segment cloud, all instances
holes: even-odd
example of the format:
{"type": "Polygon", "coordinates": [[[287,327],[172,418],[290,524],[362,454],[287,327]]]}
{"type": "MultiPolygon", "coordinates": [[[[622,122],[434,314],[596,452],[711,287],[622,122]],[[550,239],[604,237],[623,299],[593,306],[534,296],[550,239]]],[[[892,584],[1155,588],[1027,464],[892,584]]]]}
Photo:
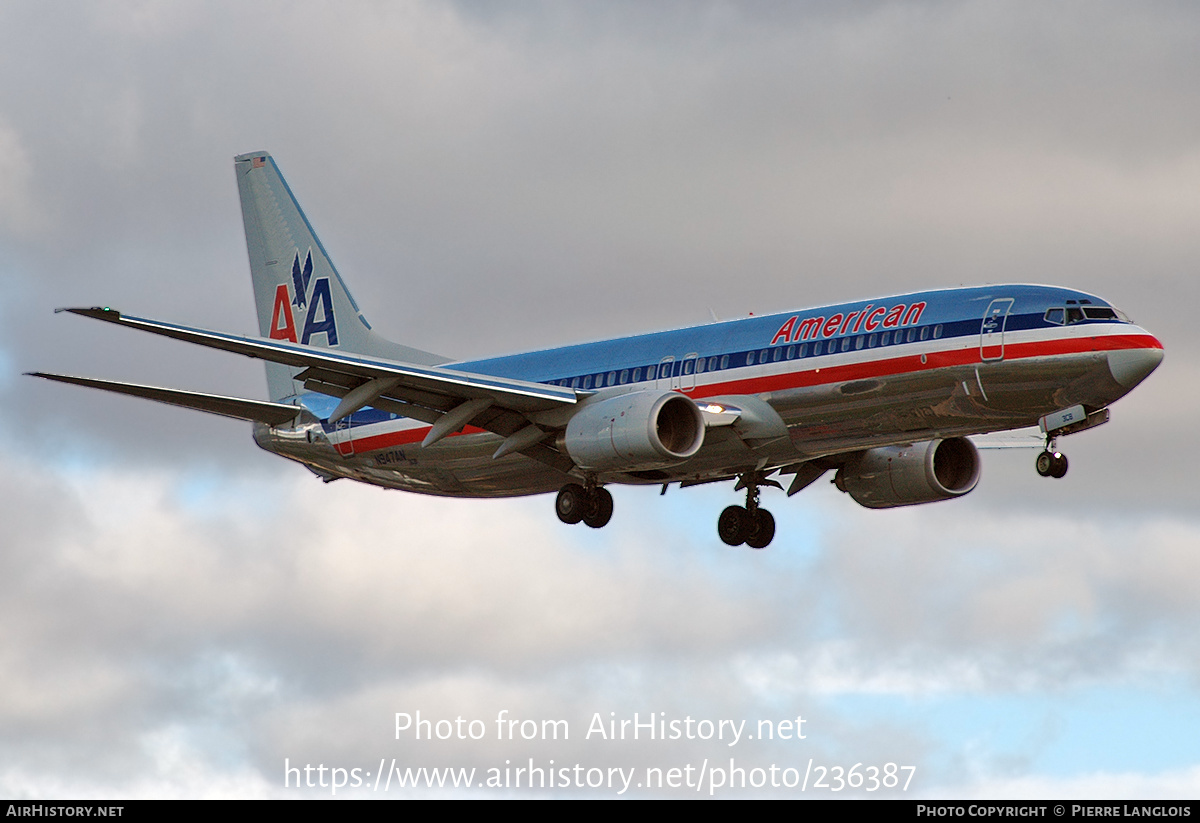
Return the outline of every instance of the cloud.
{"type": "Polygon", "coordinates": [[[1155,774],[1129,773],[1097,773],[1062,779],[1032,776],[1000,781],[988,781],[972,787],[967,792],[955,791],[956,795],[963,799],[1079,799],[1084,800],[1146,798],[1153,798],[1186,800],[1195,797],[1200,783],[1200,768],[1187,768],[1155,774]]]}
{"type": "MultiPolygon", "coordinates": [[[[515,757],[638,769],[731,755],[745,763],[848,752],[863,762],[912,758],[936,780],[935,742],[907,708],[885,720],[841,703],[854,695],[915,706],[960,698],[1075,690],[1122,682],[1137,690],[1160,677],[1196,677],[1190,638],[1193,523],[1152,522],[1128,531],[1032,517],[1005,544],[959,540],[1008,523],[953,504],[870,516],[824,488],[798,514],[832,511],[803,573],[785,549],[759,555],[691,539],[661,539],[645,529],[645,494],[619,497],[618,519],[602,534],[567,529],[548,517],[547,501],[485,502],[430,499],[339,483],[327,487],[296,471],[247,482],[224,476],[199,486],[183,477],[90,466],[55,469],[10,455],[5,460],[4,516],[14,540],[4,557],[3,720],[21,764],[3,777],[10,792],[41,796],[75,785],[68,793],[165,794],[277,793],[282,761],[368,767],[394,755],[411,765],[493,767],[515,757]],[[808,716],[812,742],[742,742],[738,749],[693,738],[656,745],[583,738],[593,719],[648,717],[657,711],[669,719],[771,721],[808,716]],[[431,720],[478,719],[488,728],[485,741],[396,741],[393,715],[418,711],[431,720]],[[568,719],[571,741],[495,740],[494,721],[504,709],[513,720],[568,719]],[[764,578],[745,565],[760,558],[788,573],[764,578]]],[[[676,519],[713,502],[679,495],[667,515],[676,519]]]]}
{"type": "Polygon", "coordinates": [[[838,7],[636,4],[333,7],[109,2],[80,11],[7,3],[0,21],[0,245],[7,260],[0,345],[14,373],[0,382],[10,440],[0,455],[0,714],[1,788],[17,796],[259,796],[283,793],[284,759],[377,769],[380,760],[493,767],[525,757],[625,767],[677,766],[730,755],[748,763],[911,762],[923,795],[1170,794],[1194,785],[1195,753],[1162,741],[1160,760],[1135,745],[1115,764],[1057,754],[1107,722],[1101,710],[1070,711],[1095,690],[1122,689],[1121,712],[1139,718],[1166,681],[1190,718],[1195,670],[1194,409],[1197,181],[1194,11],[1179,6],[927,4],[838,7]],[[1022,281],[1062,282],[1106,295],[1165,341],[1165,365],[1115,409],[1111,425],[1064,441],[1073,469],[1061,484],[1033,477],[1029,454],[986,453],[983,484],[965,500],[890,512],[865,512],[824,482],[791,499],[767,492],[780,532],[770,552],[729,551],[714,538],[715,513],[736,499],[728,488],[618,489],[615,521],[600,533],[558,525],[547,500],[443,501],[316,480],[251,447],[246,426],[15,376],[35,367],[247,396],[264,393],[259,365],[50,313],[55,306],[97,304],[238,333],[255,329],[230,158],[254,148],[271,149],[375,328],[406,343],[460,357],[532,348],[759,312],[929,286],[1022,281]],[[435,718],[567,718],[582,733],[594,717],[811,718],[806,741],[670,742],[395,740],[394,713],[419,710],[435,718]],[[1018,739],[988,730],[1008,710],[1018,739]]]}
{"type": "Polygon", "coordinates": [[[0,122],[0,232],[7,235],[23,236],[37,229],[44,219],[32,194],[33,170],[29,157],[22,144],[20,136],[14,129],[0,122]]]}

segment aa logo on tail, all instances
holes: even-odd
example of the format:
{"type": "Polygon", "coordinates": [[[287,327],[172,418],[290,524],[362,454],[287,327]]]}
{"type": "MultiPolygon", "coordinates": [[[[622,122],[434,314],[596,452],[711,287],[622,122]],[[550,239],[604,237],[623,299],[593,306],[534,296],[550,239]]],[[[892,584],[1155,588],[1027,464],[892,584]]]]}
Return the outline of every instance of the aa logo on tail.
{"type": "Polygon", "coordinates": [[[310,248],[302,265],[297,249],[292,268],[292,285],[293,293],[289,294],[289,284],[278,283],[275,294],[269,338],[309,345],[313,335],[325,334],[327,346],[336,346],[338,342],[336,322],[328,277],[319,277],[312,281],[313,263],[310,248]],[[302,334],[297,338],[295,321],[292,310],[293,305],[306,312],[302,334]]]}
{"type": "Polygon", "coordinates": [[[302,309],[306,307],[306,298],[313,268],[311,249],[307,254],[303,269],[301,268],[298,251],[295,257],[292,270],[294,293],[292,304],[302,309]]]}

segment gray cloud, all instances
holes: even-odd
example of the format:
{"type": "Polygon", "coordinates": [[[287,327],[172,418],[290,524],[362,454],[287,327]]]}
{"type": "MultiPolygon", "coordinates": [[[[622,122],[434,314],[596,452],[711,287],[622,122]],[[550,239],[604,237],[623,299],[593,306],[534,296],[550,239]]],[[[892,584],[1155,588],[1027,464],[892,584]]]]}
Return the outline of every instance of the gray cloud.
{"type": "MultiPolygon", "coordinates": [[[[1042,793],[1037,776],[946,771],[937,734],[909,716],[887,721],[858,717],[841,697],[1022,694],[1194,676],[1194,467],[1200,448],[1192,418],[1196,354],[1190,311],[1197,295],[1196,11],[1176,4],[862,5],[817,10],[791,4],[384,5],[379,7],[110,3],[74,8],[9,3],[0,12],[0,200],[2,407],[13,438],[3,452],[0,667],[1,787],[20,795],[278,793],[283,759],[374,764],[397,753],[434,762],[493,764],[528,750],[499,743],[402,748],[389,736],[392,713],[417,707],[439,716],[567,716],[584,725],[594,712],[662,711],[753,718],[811,712],[815,733],[799,753],[916,760],[946,792],[1042,793]],[[259,365],[50,313],[55,305],[98,305],[243,333],[255,327],[230,157],[259,147],[272,151],[373,324],[393,338],[460,357],[552,345],[726,317],[916,288],[1005,281],[1060,282],[1106,295],[1165,341],[1165,365],[1115,410],[1109,426],[1064,440],[1073,472],[1057,485],[1033,476],[1029,453],[985,453],[985,482],[965,501],[884,513],[865,512],[824,484],[773,507],[782,529],[770,553],[719,550],[711,525],[729,490],[619,491],[617,519],[599,535],[560,529],[546,500],[455,503],[320,483],[252,448],[245,426],[15,376],[35,367],[262,397],[259,365]]],[[[537,756],[645,765],[711,755],[708,745],[598,747],[595,740],[527,749],[537,756]]],[[[1113,778],[1131,791],[1194,784],[1193,769],[1113,778]]],[[[737,757],[788,758],[798,751],[762,745],[737,757]]]]}

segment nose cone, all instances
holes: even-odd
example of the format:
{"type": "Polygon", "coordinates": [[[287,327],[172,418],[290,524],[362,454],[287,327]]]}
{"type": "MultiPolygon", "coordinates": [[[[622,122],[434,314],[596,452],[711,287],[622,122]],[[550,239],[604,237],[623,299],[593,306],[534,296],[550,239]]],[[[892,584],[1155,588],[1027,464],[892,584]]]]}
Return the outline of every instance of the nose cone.
{"type": "Polygon", "coordinates": [[[1117,382],[1127,389],[1131,389],[1144,380],[1162,361],[1164,354],[1160,341],[1147,334],[1147,339],[1153,343],[1150,347],[1110,351],[1107,356],[1110,371],[1117,382]]]}

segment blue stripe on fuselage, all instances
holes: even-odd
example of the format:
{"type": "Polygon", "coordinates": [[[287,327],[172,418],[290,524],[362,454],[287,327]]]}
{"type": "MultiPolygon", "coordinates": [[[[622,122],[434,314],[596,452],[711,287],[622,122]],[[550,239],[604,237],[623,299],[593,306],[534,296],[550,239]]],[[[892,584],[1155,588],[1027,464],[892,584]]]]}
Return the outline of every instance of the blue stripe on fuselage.
{"type": "MultiPolygon", "coordinates": [[[[1007,286],[931,291],[741,319],[667,331],[445,365],[447,369],[547,383],[569,381],[602,378],[607,386],[610,372],[616,376],[615,385],[652,384],[659,379],[681,377],[685,356],[694,354],[706,360],[703,374],[765,364],[760,355],[766,351],[770,363],[830,356],[843,353],[843,341],[847,341],[847,352],[899,347],[937,339],[946,341],[958,338],[979,339],[984,314],[993,299],[1014,299],[1004,327],[1006,333],[1039,328],[1062,328],[1045,320],[1046,308],[1065,306],[1069,300],[1107,308],[1111,305],[1096,296],[1059,287],[1014,285],[1007,286]],[[858,317],[828,337],[819,333],[802,340],[789,339],[771,342],[789,318],[797,317],[796,329],[808,318],[827,318],[858,312],[923,304],[918,321],[906,324],[852,332],[858,317]],[[669,356],[675,359],[665,372],[661,368],[661,361],[669,356]],[[822,346],[819,354],[813,350],[818,341],[822,346]]],[[[346,419],[346,428],[394,420],[398,416],[366,406],[346,419]]],[[[318,418],[327,419],[339,401],[322,395],[305,395],[304,403],[318,418]]],[[[1086,320],[1082,323],[1121,323],[1117,320],[1086,320]]],[[[600,388],[600,383],[589,383],[588,389],[600,388]]]]}
{"type": "MultiPolygon", "coordinates": [[[[886,328],[875,328],[875,333],[942,326],[941,339],[979,336],[984,313],[993,299],[1014,298],[1006,323],[1006,332],[1052,326],[1043,320],[1046,308],[1065,305],[1067,300],[1088,300],[1093,307],[1110,307],[1107,302],[1093,295],[1059,287],[1014,285],[921,292],[722,322],[693,327],[466,362],[446,364],[446,368],[487,375],[545,382],[636,368],[657,368],[663,357],[675,357],[675,375],[684,356],[694,353],[704,357],[729,355],[729,368],[746,366],[746,355],[794,343],[771,342],[782,325],[795,315],[798,325],[808,318],[828,318],[864,310],[925,303],[918,322],[886,328]]],[[[818,340],[825,342],[868,335],[862,327],[854,334],[852,321],[842,334],[806,338],[809,348],[818,340]]]]}

